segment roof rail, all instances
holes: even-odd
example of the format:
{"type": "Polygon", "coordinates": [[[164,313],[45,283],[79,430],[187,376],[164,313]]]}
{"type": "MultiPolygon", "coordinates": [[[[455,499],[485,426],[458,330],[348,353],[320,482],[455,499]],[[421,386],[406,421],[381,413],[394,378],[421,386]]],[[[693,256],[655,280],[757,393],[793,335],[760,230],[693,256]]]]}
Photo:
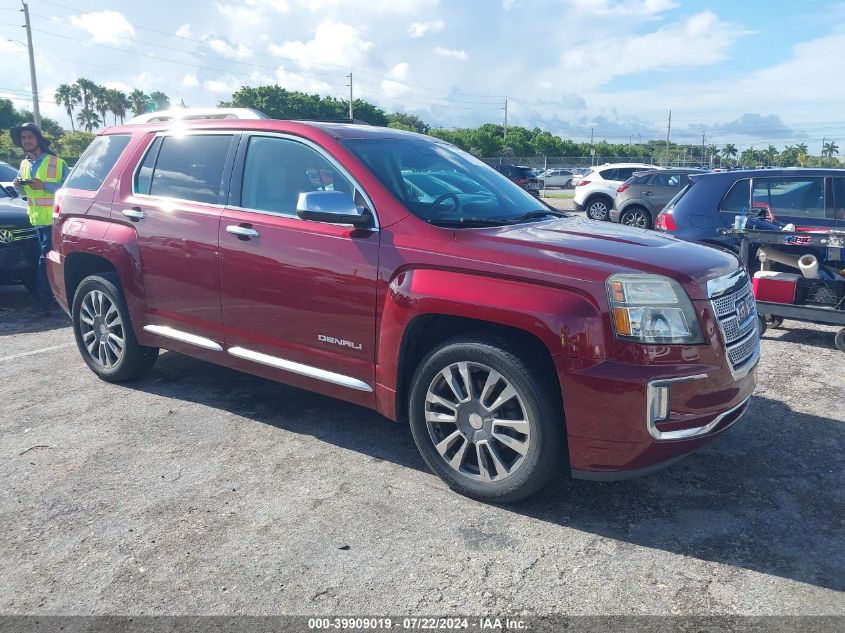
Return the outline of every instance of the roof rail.
{"type": "Polygon", "coordinates": [[[176,120],[199,120],[232,119],[270,119],[267,115],[257,110],[248,108],[175,108],[172,109],[138,115],[129,120],[126,124],[140,124],[171,121],[176,120]]]}

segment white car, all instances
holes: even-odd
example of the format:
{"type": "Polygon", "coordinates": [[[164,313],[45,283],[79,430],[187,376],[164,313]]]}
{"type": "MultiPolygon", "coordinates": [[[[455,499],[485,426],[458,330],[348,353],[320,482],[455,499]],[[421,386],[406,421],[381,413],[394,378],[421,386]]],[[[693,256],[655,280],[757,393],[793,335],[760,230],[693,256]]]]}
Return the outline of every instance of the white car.
{"type": "Polygon", "coordinates": [[[568,188],[574,186],[575,182],[581,179],[582,175],[572,170],[563,168],[551,168],[541,173],[538,177],[541,181],[541,186],[548,187],[557,187],[568,188]]]}
{"type": "Polygon", "coordinates": [[[607,163],[603,165],[593,167],[575,186],[574,205],[576,211],[586,211],[587,217],[596,220],[607,220],[614,203],[617,188],[635,173],[640,171],[657,168],[653,165],[638,163],[607,163]]]}

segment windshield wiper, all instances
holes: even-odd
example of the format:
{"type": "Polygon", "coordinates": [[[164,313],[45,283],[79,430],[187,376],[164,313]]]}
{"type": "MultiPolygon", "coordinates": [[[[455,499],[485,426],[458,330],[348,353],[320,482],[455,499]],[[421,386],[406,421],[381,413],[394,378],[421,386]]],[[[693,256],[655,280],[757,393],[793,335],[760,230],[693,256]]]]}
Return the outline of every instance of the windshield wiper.
{"type": "Polygon", "coordinates": [[[548,209],[539,210],[531,211],[515,217],[508,218],[508,222],[517,223],[528,220],[541,218],[546,216],[565,217],[570,217],[565,213],[560,211],[548,209]]]}
{"type": "Polygon", "coordinates": [[[437,218],[428,220],[429,224],[447,226],[469,226],[480,227],[499,226],[510,223],[510,219],[506,218],[465,217],[458,218],[437,218]]]}

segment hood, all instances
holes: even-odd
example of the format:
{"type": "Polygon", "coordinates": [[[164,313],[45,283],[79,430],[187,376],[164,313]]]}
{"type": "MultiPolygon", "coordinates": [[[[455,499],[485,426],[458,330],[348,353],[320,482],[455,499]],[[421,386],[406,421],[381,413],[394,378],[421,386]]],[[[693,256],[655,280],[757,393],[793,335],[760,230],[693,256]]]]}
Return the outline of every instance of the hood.
{"type": "Polygon", "coordinates": [[[27,203],[18,198],[12,199],[3,196],[0,200],[0,225],[9,226],[9,225],[18,226],[30,226],[27,210],[27,203]]]}
{"type": "Polygon", "coordinates": [[[456,237],[460,241],[471,241],[473,245],[494,250],[500,255],[507,252],[510,260],[522,267],[553,275],[603,283],[610,274],[621,272],[642,272],[663,275],[676,280],[685,287],[691,298],[706,299],[706,280],[732,273],[741,265],[738,258],[729,252],[683,241],[661,233],[604,222],[598,222],[579,217],[571,217],[552,221],[516,225],[486,230],[458,231],[456,237]]]}

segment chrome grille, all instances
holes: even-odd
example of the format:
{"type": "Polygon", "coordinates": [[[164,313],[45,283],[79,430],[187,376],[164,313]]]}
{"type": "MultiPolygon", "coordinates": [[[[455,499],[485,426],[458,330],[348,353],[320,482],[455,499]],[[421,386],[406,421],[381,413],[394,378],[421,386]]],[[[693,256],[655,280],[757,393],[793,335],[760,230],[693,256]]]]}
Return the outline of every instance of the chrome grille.
{"type": "Polygon", "coordinates": [[[746,277],[746,281],[737,290],[710,300],[718,321],[730,364],[731,371],[735,376],[751,366],[755,362],[759,352],[759,337],[756,304],[751,314],[744,323],[739,323],[739,318],[736,307],[737,302],[749,297],[753,300],[753,292],[751,286],[746,277]]]}
{"type": "Polygon", "coordinates": [[[32,227],[18,227],[6,225],[0,225],[0,246],[14,243],[29,239],[34,239],[36,236],[36,230],[32,227]]]}

